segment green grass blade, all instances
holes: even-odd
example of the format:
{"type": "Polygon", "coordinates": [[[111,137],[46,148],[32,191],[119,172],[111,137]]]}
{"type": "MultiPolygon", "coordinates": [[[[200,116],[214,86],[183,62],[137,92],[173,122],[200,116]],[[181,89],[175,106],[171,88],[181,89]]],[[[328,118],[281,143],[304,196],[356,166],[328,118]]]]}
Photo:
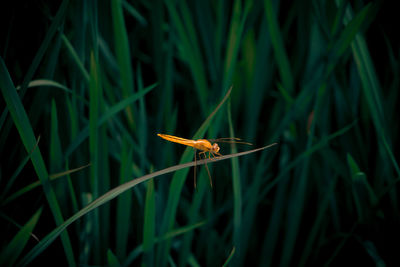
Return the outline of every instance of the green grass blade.
{"type": "Polygon", "coordinates": [[[89,84],[90,80],[90,76],[87,70],[85,69],[84,64],[76,51],[73,46],[68,39],[64,34],[62,34],[62,38],[63,42],[67,49],[67,50],[72,58],[77,67],[87,84],[89,84]]]}
{"type": "Polygon", "coordinates": [[[143,25],[141,26],[146,26],[148,24],[145,17],[142,16],[137,9],[136,9],[130,4],[126,1],[122,1],[122,4],[125,10],[141,24],[143,25]]]}
{"type": "MultiPolygon", "coordinates": [[[[357,34],[355,39],[351,44],[353,55],[357,65],[357,67],[362,84],[363,91],[367,101],[375,128],[379,136],[385,150],[398,176],[400,176],[400,169],[388,142],[387,127],[385,120],[385,115],[383,109],[383,103],[381,93],[382,90],[378,80],[376,72],[364,38],[361,34],[357,34]]],[[[352,16],[350,10],[348,9],[346,13],[345,22],[346,24],[352,16]]]]}
{"type": "Polygon", "coordinates": [[[359,219],[362,222],[374,215],[376,215],[371,213],[374,208],[378,202],[378,199],[370,184],[367,179],[366,174],[360,170],[359,166],[350,154],[347,154],[347,161],[351,176],[351,180],[353,196],[354,201],[359,219]]]}
{"type": "MultiPolygon", "coordinates": [[[[132,95],[111,107],[99,118],[98,123],[98,127],[99,127],[105,123],[119,112],[126,108],[129,105],[134,102],[138,100],[151,90],[157,85],[155,84],[154,84],[132,95]]],[[[69,147],[66,149],[65,156],[66,157],[70,156],[84,140],[88,137],[89,137],[89,126],[87,126],[80,132],[76,138],[73,143],[71,143],[69,147]]]]}
{"type": "Polygon", "coordinates": [[[328,66],[327,72],[329,75],[336,65],[338,59],[340,59],[351,44],[359,33],[362,27],[366,27],[366,22],[369,22],[368,17],[373,15],[375,6],[373,4],[369,3],[349,22],[341,33],[338,39],[334,45],[332,50],[334,58],[328,66]]]}
{"type": "MultiPolygon", "coordinates": [[[[238,158],[231,158],[232,170],[232,175],[233,197],[233,244],[235,248],[236,252],[236,257],[241,258],[241,244],[242,211],[242,192],[243,190],[241,184],[241,180],[239,166],[238,158]]],[[[236,136],[233,130],[231,110],[230,102],[229,100],[227,111],[228,118],[229,132],[230,136],[236,136]]],[[[237,148],[233,143],[231,146],[231,153],[237,153],[237,148]]]]}
{"type": "MultiPolygon", "coordinates": [[[[284,241],[284,245],[281,257],[281,264],[285,266],[289,265],[293,259],[293,252],[296,242],[298,238],[301,220],[303,213],[307,186],[309,183],[308,175],[309,171],[310,157],[305,157],[299,166],[300,170],[300,174],[297,181],[295,181],[295,186],[296,188],[293,192],[293,196],[289,205],[288,213],[291,216],[287,218],[286,225],[286,232],[284,241]]],[[[323,103],[324,96],[326,92],[326,85],[322,84],[318,90],[314,106],[315,113],[314,118],[314,123],[312,123],[309,135],[307,141],[305,150],[308,151],[312,146],[312,141],[314,137],[315,125],[318,118],[317,113],[318,115],[320,111],[323,103]]]]}
{"type": "MultiPolygon", "coordinates": [[[[102,177],[100,170],[101,166],[100,159],[101,155],[100,154],[100,128],[98,128],[99,117],[102,97],[102,91],[99,74],[99,67],[93,51],[91,51],[90,58],[90,84],[89,93],[90,97],[89,114],[89,153],[91,162],[90,173],[91,193],[93,194],[93,198],[97,198],[100,194],[101,190],[100,180],[102,177]]],[[[100,214],[98,210],[96,210],[93,215],[93,233],[95,241],[94,242],[94,253],[95,261],[100,262],[100,235],[101,237],[100,228],[100,214]]]]}
{"type": "Polygon", "coordinates": [[[369,3],[348,23],[343,31],[342,31],[340,36],[336,44],[334,50],[337,58],[338,57],[339,57],[343,55],[343,54],[347,49],[353,41],[355,36],[359,33],[361,27],[366,20],[368,16],[372,15],[373,6],[372,3],[369,3]]]}
{"type": "MultiPolygon", "coordinates": [[[[37,181],[28,185],[17,191],[2,201],[1,205],[3,206],[14,200],[19,197],[26,193],[30,192],[32,190],[41,185],[41,181],[37,181]]],[[[53,181],[64,176],[68,175],[81,170],[90,166],[90,163],[88,164],[80,167],[57,173],[51,174],[49,175],[50,181],[53,181]]]]}
{"type": "MultiPolygon", "coordinates": [[[[116,229],[116,254],[120,260],[125,259],[127,250],[129,227],[131,223],[131,208],[132,196],[131,192],[127,192],[118,197],[117,201],[116,220],[115,224],[119,226],[116,229]]],[[[132,176],[131,165],[132,167],[132,149],[129,145],[125,139],[123,139],[122,144],[121,158],[120,171],[120,176],[119,180],[120,184],[127,182],[128,178],[132,176]]]]}
{"type": "Polygon", "coordinates": [[[280,173],[274,180],[270,181],[268,186],[263,189],[260,195],[260,199],[262,199],[277,182],[281,179],[291,170],[307,157],[311,156],[311,154],[321,149],[334,139],[344,134],[348,131],[354,126],[356,122],[354,122],[350,124],[328,136],[323,138],[317,143],[302,153],[294,160],[289,164],[286,166],[284,170],[280,172],[280,173]]]}
{"type": "MultiPolygon", "coordinates": [[[[69,191],[69,195],[71,200],[72,212],[75,213],[79,210],[78,202],[75,191],[70,175],[72,172],[68,172],[67,174],[66,172],[67,184],[69,191]]],[[[68,169],[68,160],[65,165],[66,165],[66,169],[68,169]]]]}
{"type": "MultiPolygon", "coordinates": [[[[37,140],[36,144],[32,151],[23,159],[13,174],[9,179],[5,186],[1,196],[1,200],[3,200],[12,186],[14,183],[16,179],[23,169],[28,162],[31,158],[33,150],[37,147],[40,140],[40,135],[37,140]]],[[[5,201],[1,201],[1,205],[5,205],[7,201],[8,200],[4,200],[5,201]]]]}
{"type": "MultiPolygon", "coordinates": [[[[279,234],[282,230],[284,222],[283,218],[284,214],[282,207],[286,205],[287,193],[287,189],[289,185],[287,180],[290,176],[286,174],[278,183],[275,196],[273,200],[273,208],[269,222],[268,228],[265,233],[264,238],[260,259],[260,263],[264,266],[271,266],[275,255],[275,259],[277,256],[277,244],[279,241],[279,234]]],[[[288,156],[283,156],[278,164],[283,167],[287,164],[288,156]]],[[[289,149],[287,145],[282,145],[280,150],[283,155],[287,154],[289,149]]]]}
{"type": "Polygon", "coordinates": [[[50,172],[59,172],[62,166],[61,164],[62,156],[60,137],[58,131],[58,122],[56,104],[54,99],[53,98],[51,105],[52,105],[51,116],[51,123],[50,144],[50,172]]]}
{"type": "Polygon", "coordinates": [[[116,267],[120,267],[121,266],[119,262],[117,257],[115,255],[111,250],[108,250],[107,253],[108,266],[116,267]]]}
{"type": "Polygon", "coordinates": [[[22,95],[24,95],[28,84],[32,79],[49,46],[54,36],[63,22],[64,17],[67,11],[68,3],[69,5],[69,0],[63,0],[56,14],[52,20],[52,24],[47,32],[45,37],[29,68],[21,86],[22,95]]]}
{"type": "Polygon", "coordinates": [[[154,266],[154,254],[155,232],[155,224],[156,222],[155,217],[156,213],[155,206],[155,199],[154,180],[152,179],[147,182],[146,200],[144,213],[143,234],[143,251],[142,266],[154,266]]]}
{"type": "Polygon", "coordinates": [[[225,62],[224,71],[224,80],[222,86],[224,88],[228,88],[229,85],[232,84],[233,74],[235,70],[240,46],[243,36],[244,28],[246,21],[248,15],[251,7],[252,1],[245,1],[245,6],[242,10],[242,5],[240,0],[236,0],[233,5],[233,13],[230,25],[228,40],[228,44],[226,50],[225,62]]]}
{"type": "Polygon", "coordinates": [[[311,226],[311,231],[308,238],[303,251],[299,264],[299,266],[306,266],[306,262],[316,245],[314,243],[318,233],[321,231],[322,225],[324,223],[324,219],[327,215],[327,211],[334,194],[334,190],[338,179],[335,177],[331,182],[322,200],[318,210],[317,217],[312,227],[311,226]]]}
{"type": "Polygon", "coordinates": [[[225,267],[229,266],[229,263],[232,259],[235,253],[235,248],[234,246],[228,257],[222,266],[225,267]]]}
{"type": "MultiPolygon", "coordinates": [[[[143,98],[140,98],[139,101],[139,111],[138,109],[139,117],[138,123],[139,127],[137,132],[138,138],[139,147],[138,151],[140,155],[146,155],[146,149],[148,146],[147,138],[148,136],[148,124],[147,119],[148,115],[146,110],[146,106],[145,102],[143,98]]],[[[143,91],[143,86],[142,73],[140,65],[138,65],[137,70],[137,79],[136,79],[138,84],[137,86],[139,91],[143,91]]],[[[143,170],[147,165],[148,167],[148,163],[145,156],[141,156],[140,159],[140,166],[143,170]]]]}
{"type": "Polygon", "coordinates": [[[258,127],[260,115],[262,116],[261,112],[263,105],[263,101],[270,90],[265,88],[273,87],[270,86],[273,75],[273,70],[274,66],[270,64],[272,58],[271,43],[266,33],[268,29],[267,23],[265,17],[264,17],[261,23],[259,32],[258,33],[260,37],[257,42],[255,55],[254,72],[252,78],[252,84],[248,93],[249,97],[247,97],[245,114],[246,120],[245,133],[244,137],[249,140],[254,140],[258,127]]]}
{"type": "MultiPolygon", "coordinates": [[[[2,158],[0,165],[0,216],[4,222],[4,239],[0,247],[5,249],[25,223],[43,205],[43,211],[35,229],[40,225],[42,244],[30,238],[14,263],[42,265],[55,252],[65,265],[100,266],[108,265],[179,266],[228,266],[338,265],[349,262],[349,255],[353,255],[359,265],[396,263],[396,248],[384,244],[396,243],[394,222],[398,221],[400,172],[397,148],[400,131],[397,110],[400,94],[400,56],[395,32],[396,8],[390,1],[293,1],[289,4],[278,0],[189,1],[169,0],[141,1],[118,0],[104,1],[63,1],[55,3],[25,1],[25,6],[12,5],[5,13],[6,39],[0,46],[4,63],[0,64],[0,145],[2,158]],[[166,142],[155,135],[159,132],[194,139],[206,138],[220,145],[221,154],[232,153],[230,146],[211,139],[235,135],[257,146],[279,141],[279,148],[246,151],[248,156],[238,159],[235,153],[217,159],[197,162],[197,186],[193,189],[193,148],[166,142]],[[231,86],[235,87],[230,96],[231,106],[215,108],[231,86]],[[143,184],[131,180],[152,173],[154,166],[161,170],[143,184]],[[211,188],[204,165],[207,161],[213,183],[211,188]],[[8,90],[18,97],[7,101],[3,94],[8,90]],[[8,107],[17,101],[22,103],[12,113],[8,107]],[[26,24],[22,19],[32,13],[36,17],[26,24]],[[145,87],[156,82],[160,85],[153,90],[145,87]],[[187,228],[179,236],[170,233],[187,228]],[[32,131],[22,128],[26,121],[32,131]],[[363,231],[366,225],[375,231],[363,231]],[[165,179],[153,179],[165,174],[165,179]],[[204,223],[188,230],[198,222],[204,223]]],[[[250,148],[236,144],[238,150],[250,148]]]]}
{"type": "MultiPolygon", "coordinates": [[[[187,174],[190,171],[187,169],[180,172],[175,173],[170,185],[169,191],[169,195],[163,220],[161,228],[161,233],[165,233],[169,231],[173,228],[175,221],[175,216],[181,193],[187,174]]],[[[230,94],[232,89],[230,89],[222,100],[217,106],[214,110],[203,123],[199,129],[192,138],[194,139],[199,139],[204,135],[212,120],[215,115],[228,98],[230,94]]],[[[160,266],[164,266],[167,262],[167,260],[171,244],[170,239],[167,242],[160,244],[157,256],[158,260],[157,265],[160,266]]],[[[193,149],[188,147],[183,154],[180,160],[180,163],[186,162],[193,158],[193,149]]]]}
{"type": "MultiPolygon", "coordinates": [[[[58,10],[56,15],[53,17],[52,22],[48,31],[47,31],[43,41],[33,59],[29,61],[30,65],[28,70],[23,80],[21,88],[21,98],[23,98],[25,94],[28,84],[33,77],[38,67],[44,56],[44,55],[56,33],[56,32],[62,23],[68,6],[69,0],[64,0],[61,4],[58,10]]],[[[8,113],[7,108],[3,110],[0,120],[0,128],[4,129],[3,128],[3,124],[6,117],[8,113]]],[[[5,130],[8,134],[9,128],[6,124],[5,130]]]]}
{"type": "MultiPolygon", "coordinates": [[[[168,239],[171,239],[177,236],[189,233],[198,228],[206,224],[206,221],[201,221],[196,223],[181,227],[181,228],[171,230],[171,231],[162,236],[154,238],[154,244],[155,244],[159,243],[168,239]]],[[[124,263],[123,265],[126,266],[131,266],[133,261],[141,254],[143,253],[143,244],[135,248],[129,255],[127,259],[124,263]]]]}
{"type": "Polygon", "coordinates": [[[188,62],[198,94],[198,99],[202,113],[206,114],[207,86],[205,69],[199,46],[198,45],[199,43],[196,36],[196,31],[191,18],[186,2],[178,2],[177,7],[174,1],[167,1],[166,6],[174,26],[176,29],[180,39],[182,58],[188,62]],[[181,18],[177,8],[181,8],[182,18],[181,18]]]}
{"type": "Polygon", "coordinates": [[[274,52],[274,53],[283,87],[291,94],[294,90],[294,80],[287,53],[286,53],[284,44],[283,42],[276,15],[276,11],[275,11],[271,0],[264,0],[265,15],[266,15],[270,38],[274,52]]]}
{"type": "MultiPolygon", "coordinates": [[[[255,230],[258,222],[257,218],[258,212],[262,211],[259,206],[259,195],[263,185],[263,181],[268,180],[265,173],[270,167],[274,158],[275,158],[272,154],[267,160],[262,157],[258,161],[256,169],[251,173],[254,173],[253,180],[247,182],[248,185],[244,187],[245,192],[243,207],[243,211],[241,233],[241,253],[236,261],[237,265],[242,265],[245,260],[245,256],[249,253],[251,253],[251,241],[253,241],[253,236],[256,232],[255,230]]],[[[275,213],[282,213],[282,209],[283,203],[281,203],[285,196],[281,192],[279,187],[278,189],[274,201],[274,209],[270,219],[271,223],[275,217],[279,217],[277,221],[280,221],[280,217],[275,215],[275,213]]],[[[274,243],[273,236],[277,236],[279,231],[272,231],[267,233],[264,242],[274,243]]],[[[265,257],[270,250],[261,250],[261,255],[265,257]]],[[[261,261],[257,261],[263,266],[269,266],[261,261]]],[[[283,184],[287,185],[284,180],[279,185],[280,188],[283,184]]],[[[279,150],[282,151],[282,145],[279,150]]],[[[245,178],[242,182],[245,183],[245,178]]],[[[261,234],[258,235],[261,239],[261,234]]],[[[248,169],[249,172],[252,169],[248,169]]],[[[272,256],[270,256],[271,260],[272,256]]]]}
{"type": "MultiPolygon", "coordinates": [[[[188,225],[194,224],[200,219],[200,215],[199,217],[201,207],[204,201],[204,197],[206,192],[210,185],[209,184],[208,179],[199,179],[197,183],[197,192],[193,195],[193,199],[187,215],[188,219],[188,225]]],[[[179,253],[178,266],[185,266],[190,256],[190,253],[194,236],[194,232],[189,232],[184,235],[181,248],[180,247],[179,253]]],[[[200,178],[204,172],[204,168],[199,174],[200,178]]]]}
{"type": "MultiPolygon", "coordinates": [[[[124,20],[122,5],[121,1],[117,0],[111,0],[111,9],[114,32],[115,50],[120,73],[121,80],[122,86],[122,96],[125,98],[129,97],[134,91],[133,73],[133,69],[131,63],[131,55],[130,51],[129,46],[128,36],[124,20]]],[[[128,119],[129,125],[132,129],[136,128],[134,105],[126,107],[125,111],[128,119]]]]}
{"type": "Polygon", "coordinates": [[[29,220],[20,230],[14,237],[8,245],[1,251],[0,256],[0,264],[3,266],[13,266],[21,254],[31,235],[40,217],[42,211],[41,207],[29,220]]]}
{"type": "Polygon", "coordinates": [[[236,60],[237,53],[240,41],[241,36],[240,27],[240,20],[242,8],[242,2],[237,0],[233,2],[232,18],[230,24],[230,31],[228,39],[228,47],[227,45],[225,60],[226,60],[225,67],[225,78],[227,82],[223,84],[226,85],[230,83],[230,78],[234,69],[234,64],[233,64],[236,60]]]}
{"type": "MultiPolygon", "coordinates": [[[[8,71],[2,59],[0,57],[0,88],[6,103],[25,148],[29,153],[36,145],[36,139],[35,137],[27,115],[19,97],[8,73],[8,71]]],[[[63,224],[63,219],[59,204],[55,194],[51,186],[50,187],[48,172],[39,148],[33,150],[31,159],[37,175],[43,186],[43,190],[57,225],[63,224]]],[[[67,232],[64,232],[61,237],[68,262],[71,266],[75,266],[75,263],[72,248],[67,232]]]]}
{"type": "MultiPolygon", "coordinates": [[[[272,144],[264,147],[254,149],[247,151],[226,155],[211,159],[205,159],[194,162],[194,161],[174,166],[134,179],[111,190],[97,198],[56,228],[44,238],[30,251],[25,256],[21,261],[21,265],[26,265],[39,255],[45,249],[59,236],[63,233],[66,228],[74,222],[83,216],[102,205],[117,197],[123,193],[139,184],[156,177],[190,167],[213,163],[223,160],[246,155],[267,149],[276,144],[272,144]]],[[[166,239],[170,239],[171,236],[167,235],[166,239]]],[[[165,233],[171,232],[169,231],[165,233]]]]}

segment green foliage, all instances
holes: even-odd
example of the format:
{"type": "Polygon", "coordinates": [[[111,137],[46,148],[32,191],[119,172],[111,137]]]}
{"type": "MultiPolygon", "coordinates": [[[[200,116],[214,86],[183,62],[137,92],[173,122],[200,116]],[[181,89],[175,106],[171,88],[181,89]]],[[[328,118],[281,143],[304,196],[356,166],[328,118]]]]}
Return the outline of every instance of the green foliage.
{"type": "Polygon", "coordinates": [[[0,141],[0,224],[4,230],[0,250],[0,265],[42,265],[58,251],[59,261],[69,265],[152,266],[310,266],[348,264],[390,266],[399,265],[397,244],[400,221],[397,191],[400,174],[397,151],[399,130],[396,108],[399,104],[399,44],[391,26],[396,21],[388,3],[359,1],[281,1],[267,0],[245,1],[194,1],[166,0],[144,1],[65,1],[35,5],[28,0],[25,6],[14,5],[6,22],[8,33],[0,46],[0,88],[1,92],[0,141]],[[252,149],[238,144],[221,144],[221,158],[197,160],[197,188],[193,188],[193,149],[161,140],[156,133],[165,133],[191,139],[230,137],[239,137],[254,144],[252,149]],[[21,24],[26,13],[36,14],[32,24],[21,24]],[[205,162],[212,173],[213,187],[209,185],[205,162]],[[277,141],[277,146],[266,146],[277,141]]]}

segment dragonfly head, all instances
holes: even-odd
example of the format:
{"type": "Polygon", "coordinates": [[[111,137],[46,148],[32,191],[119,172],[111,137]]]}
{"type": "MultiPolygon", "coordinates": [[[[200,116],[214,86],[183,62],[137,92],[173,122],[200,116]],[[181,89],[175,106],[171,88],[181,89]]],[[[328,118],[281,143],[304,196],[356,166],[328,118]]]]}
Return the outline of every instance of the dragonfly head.
{"type": "Polygon", "coordinates": [[[213,152],[218,153],[220,150],[220,148],[218,144],[216,143],[215,142],[212,146],[212,148],[213,152]]]}

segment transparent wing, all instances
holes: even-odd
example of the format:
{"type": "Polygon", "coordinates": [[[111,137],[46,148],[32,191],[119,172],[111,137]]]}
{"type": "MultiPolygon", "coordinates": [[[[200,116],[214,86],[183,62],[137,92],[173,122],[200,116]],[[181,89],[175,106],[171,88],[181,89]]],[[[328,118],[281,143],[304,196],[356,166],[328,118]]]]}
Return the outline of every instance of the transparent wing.
{"type": "Polygon", "coordinates": [[[210,139],[206,139],[210,141],[210,142],[225,143],[235,143],[239,144],[252,145],[252,143],[246,142],[239,138],[231,137],[225,137],[227,138],[210,139]]]}

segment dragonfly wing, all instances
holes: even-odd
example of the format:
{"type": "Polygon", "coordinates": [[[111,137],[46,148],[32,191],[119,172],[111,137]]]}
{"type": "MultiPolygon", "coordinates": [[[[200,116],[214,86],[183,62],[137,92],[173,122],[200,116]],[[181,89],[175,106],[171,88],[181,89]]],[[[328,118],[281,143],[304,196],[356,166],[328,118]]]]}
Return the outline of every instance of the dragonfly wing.
{"type": "Polygon", "coordinates": [[[223,143],[235,143],[239,144],[252,145],[251,143],[242,141],[242,139],[233,137],[229,137],[225,138],[211,139],[207,139],[212,142],[223,143]]]}

